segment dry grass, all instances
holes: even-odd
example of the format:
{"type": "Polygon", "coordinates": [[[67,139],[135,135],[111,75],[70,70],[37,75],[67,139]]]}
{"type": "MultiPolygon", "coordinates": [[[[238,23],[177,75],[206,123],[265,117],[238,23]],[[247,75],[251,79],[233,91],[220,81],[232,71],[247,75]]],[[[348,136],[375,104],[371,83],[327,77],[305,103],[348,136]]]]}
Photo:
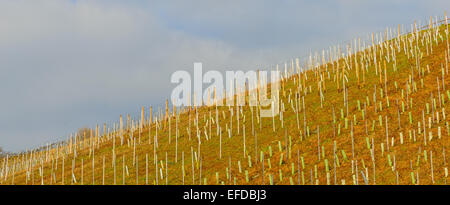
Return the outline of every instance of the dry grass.
{"type": "MultiPolygon", "coordinates": [[[[405,55],[403,41],[399,52],[395,49],[398,70],[394,71],[392,59],[387,65],[387,95],[379,93],[381,88],[386,91],[383,60],[380,65],[383,69],[380,83],[380,71],[376,74],[372,58],[368,58],[367,65],[364,76],[359,63],[360,87],[357,83],[355,55],[352,55],[349,65],[351,69],[345,67],[348,95],[348,108],[344,104],[344,93],[342,89],[342,70],[345,63],[344,59],[339,60],[339,76],[335,71],[336,62],[325,64],[306,71],[308,79],[304,79],[305,73],[296,74],[285,80],[280,91],[281,101],[285,106],[282,128],[280,116],[275,117],[275,133],[272,129],[272,118],[265,118],[259,123],[256,117],[256,109],[253,109],[254,128],[257,138],[257,145],[255,149],[255,137],[252,133],[252,113],[249,106],[242,107],[243,115],[239,117],[240,131],[237,135],[236,107],[231,107],[234,111],[232,137],[228,138],[228,133],[225,129],[226,125],[230,128],[230,108],[226,107],[218,107],[219,124],[222,130],[222,157],[219,158],[219,137],[216,133],[217,122],[211,124],[211,134],[205,121],[211,122],[210,115],[216,121],[216,106],[198,108],[198,116],[201,145],[196,135],[195,112],[180,113],[178,123],[179,136],[175,144],[175,117],[171,118],[171,138],[169,143],[168,121],[163,121],[158,132],[158,146],[155,153],[154,147],[155,123],[151,127],[145,126],[141,131],[135,129],[131,138],[129,131],[124,136],[124,144],[120,146],[120,137],[115,133],[116,175],[114,181],[113,150],[113,141],[111,135],[98,138],[101,142],[96,146],[87,138],[77,146],[77,156],[65,146],[35,153],[30,161],[31,154],[9,157],[8,166],[18,161],[16,170],[9,169],[8,177],[3,176],[2,184],[61,184],[64,176],[64,184],[81,184],[81,164],[83,160],[83,184],[93,184],[93,170],[95,184],[103,184],[103,175],[106,184],[146,184],[146,155],[148,155],[148,184],[156,184],[154,157],[156,152],[158,160],[157,167],[162,170],[163,177],[158,179],[158,184],[166,184],[166,163],[167,165],[167,184],[183,184],[182,154],[184,151],[184,184],[217,184],[216,173],[219,177],[219,184],[269,184],[272,175],[274,184],[340,184],[365,184],[361,171],[363,171],[368,184],[397,184],[397,174],[399,184],[413,184],[412,173],[416,184],[446,184],[445,170],[447,166],[443,153],[449,148],[448,118],[443,119],[442,108],[449,112],[450,97],[447,93],[449,76],[446,70],[445,56],[447,48],[445,29],[445,25],[439,28],[443,39],[433,43],[433,53],[426,55],[426,42],[420,43],[428,30],[421,31],[421,38],[418,45],[424,57],[420,60],[420,69],[424,69],[424,75],[419,75],[415,57],[405,55]],[[298,85],[300,77],[302,84],[304,80],[308,91],[306,95],[302,91],[298,100],[304,99],[305,109],[299,103],[299,129],[297,125],[297,115],[291,107],[289,99],[296,105],[295,97],[299,87],[303,90],[303,85],[298,85]],[[424,144],[424,135],[418,132],[418,121],[423,128],[422,110],[425,111],[426,132],[432,132],[434,138],[424,144]],[[417,89],[406,97],[406,90],[412,66],[414,72],[413,76],[417,89]],[[322,73],[326,90],[322,107],[318,82],[322,73]],[[388,121],[389,143],[394,139],[394,146],[389,145],[389,152],[386,145],[386,116],[388,121]],[[429,130],[428,125],[428,117],[436,118],[436,111],[439,111],[440,121],[435,120],[429,130]],[[440,92],[444,98],[440,104],[438,100],[437,76],[440,82],[440,92]],[[319,130],[321,155],[319,161],[317,144],[318,126],[319,130]],[[72,182],[72,162],[73,158],[75,163],[74,174],[78,182],[72,182]],[[245,124],[246,154],[243,150],[243,126],[245,124]],[[125,182],[123,182],[123,156],[129,174],[125,172],[125,182]],[[263,165],[260,161],[260,152],[264,152],[264,176],[262,176],[263,165]],[[436,102],[436,108],[432,114],[431,92],[436,102]],[[444,67],[445,90],[443,90],[441,63],[444,67]],[[351,122],[356,119],[353,130],[353,153],[352,151],[351,122]],[[92,164],[94,153],[91,152],[91,146],[95,146],[95,170],[92,164]],[[376,84],[377,111],[375,113],[374,92],[376,84]],[[64,152],[64,175],[62,175],[62,155],[57,153],[64,152]],[[399,104],[401,129],[398,122],[397,100],[399,104]],[[369,97],[369,103],[363,118],[364,105],[369,97]],[[431,176],[431,153],[432,160],[434,183],[431,176]],[[409,98],[413,100],[412,107],[407,106],[409,98]],[[441,138],[438,140],[438,127],[441,127],[441,138]],[[426,113],[426,103],[429,103],[430,113],[426,113]],[[373,149],[375,162],[373,163],[370,149],[373,149]],[[336,142],[336,158],[332,153],[336,142]],[[400,133],[403,133],[403,144],[400,143],[400,133]],[[334,166],[335,159],[339,160],[339,166],[334,166]],[[409,112],[411,112],[412,124],[409,123],[409,112]],[[25,164],[33,162],[33,169],[25,164]],[[402,110],[401,102],[405,103],[405,111],[402,110]],[[103,156],[105,160],[105,170],[103,173],[103,156]],[[177,145],[177,161],[175,161],[175,151],[177,145]],[[239,171],[238,162],[240,161],[242,172],[239,171]],[[42,166],[43,170],[42,178],[39,170],[42,166]],[[131,142],[132,138],[136,144],[136,149],[131,142]],[[409,131],[416,134],[410,138],[409,131]],[[136,156],[136,163],[133,164],[133,156],[136,156]],[[247,156],[251,157],[251,168],[247,156]],[[305,129],[304,124],[309,130],[309,136],[305,129]],[[361,110],[357,109],[359,99],[361,110]],[[186,128],[191,130],[190,138],[186,128]],[[206,139],[205,129],[210,139],[206,139]],[[269,153],[269,146],[272,151],[272,157],[269,153]],[[248,170],[248,183],[245,177],[248,170]],[[333,119],[333,108],[335,115],[335,123],[333,119]],[[339,91],[336,79],[339,79],[339,91]],[[325,166],[328,161],[328,173],[325,166]],[[283,176],[280,181],[280,169],[283,176]],[[368,149],[367,139],[371,145],[368,149]],[[382,143],[385,149],[382,154],[382,143]],[[280,157],[284,159],[280,165],[280,157]],[[82,147],[84,141],[87,145],[82,147]]],[[[358,63],[364,55],[369,55],[369,49],[357,53],[358,63]]],[[[385,47],[383,59],[387,52],[385,47]]],[[[2,158],[2,166],[6,160],[2,158]]]]}

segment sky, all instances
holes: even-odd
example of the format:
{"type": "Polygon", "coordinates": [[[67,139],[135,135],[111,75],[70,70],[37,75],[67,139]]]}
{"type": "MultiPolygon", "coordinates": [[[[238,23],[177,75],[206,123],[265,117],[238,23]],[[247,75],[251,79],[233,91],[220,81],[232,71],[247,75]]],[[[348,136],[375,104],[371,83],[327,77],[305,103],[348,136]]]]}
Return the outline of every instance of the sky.
{"type": "Polygon", "coordinates": [[[310,54],[347,41],[402,24],[407,28],[415,20],[424,22],[431,16],[443,17],[446,8],[450,8],[450,1],[396,0],[365,1],[361,0],[315,1],[290,1],[240,0],[216,1],[201,0],[185,1],[180,0],[164,1],[68,0],[0,0],[0,145],[6,151],[17,152],[65,139],[80,128],[116,122],[121,114],[137,115],[141,107],[161,107],[176,85],[169,82],[171,74],[179,70],[193,71],[193,62],[203,62],[203,72],[210,70],[253,70],[266,68],[289,61],[293,58],[303,58],[310,54]]]}

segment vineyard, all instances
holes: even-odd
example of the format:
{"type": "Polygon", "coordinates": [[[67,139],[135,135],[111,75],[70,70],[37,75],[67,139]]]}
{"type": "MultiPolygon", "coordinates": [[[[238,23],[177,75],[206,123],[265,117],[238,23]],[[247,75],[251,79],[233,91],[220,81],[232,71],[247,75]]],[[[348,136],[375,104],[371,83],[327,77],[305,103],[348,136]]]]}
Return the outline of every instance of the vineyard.
{"type": "MultiPolygon", "coordinates": [[[[199,107],[170,107],[167,100],[165,109],[155,113],[150,106],[140,109],[140,116],[121,115],[118,121],[112,124],[98,125],[81,133],[72,134],[64,141],[21,153],[4,156],[0,159],[0,184],[53,185],[192,185],[239,185],[243,184],[260,185],[390,185],[447,184],[448,172],[446,154],[450,146],[450,93],[448,61],[449,57],[448,23],[446,14],[442,20],[430,18],[423,26],[415,22],[408,29],[400,25],[378,33],[373,33],[365,39],[357,38],[344,45],[331,46],[304,59],[294,59],[273,69],[282,71],[279,92],[279,116],[261,118],[261,106],[249,106],[248,99],[244,106],[217,106],[218,99],[213,95],[206,105],[199,107]]],[[[248,90],[238,95],[247,95],[248,90]]]]}

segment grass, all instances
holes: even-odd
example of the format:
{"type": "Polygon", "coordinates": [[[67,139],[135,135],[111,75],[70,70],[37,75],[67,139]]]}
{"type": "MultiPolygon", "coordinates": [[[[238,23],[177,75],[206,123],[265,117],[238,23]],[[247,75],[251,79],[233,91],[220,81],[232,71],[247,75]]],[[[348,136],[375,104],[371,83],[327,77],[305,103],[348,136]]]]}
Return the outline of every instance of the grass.
{"type": "MultiPolygon", "coordinates": [[[[115,125],[110,125],[110,132],[94,139],[80,139],[76,146],[77,157],[67,142],[51,149],[20,154],[1,159],[2,171],[1,184],[61,184],[64,177],[64,184],[81,184],[83,160],[83,184],[127,184],[146,184],[146,178],[149,184],[166,184],[166,163],[167,167],[167,184],[218,184],[239,184],[269,184],[272,175],[274,184],[344,184],[384,184],[446,184],[447,178],[445,172],[447,165],[444,155],[449,146],[448,116],[444,120],[442,110],[449,112],[450,97],[446,64],[447,37],[445,33],[446,25],[441,25],[439,29],[438,45],[433,41],[433,53],[426,51],[427,46],[426,35],[431,34],[430,30],[421,30],[418,48],[423,55],[418,66],[415,58],[404,53],[404,40],[412,39],[412,46],[417,45],[411,34],[401,36],[400,52],[395,48],[396,70],[393,61],[386,62],[387,82],[385,86],[384,62],[387,50],[384,46],[380,64],[382,69],[380,82],[380,70],[376,71],[373,61],[373,50],[367,48],[352,55],[339,59],[339,75],[336,71],[337,61],[322,64],[299,74],[290,75],[281,84],[280,101],[285,107],[282,126],[279,114],[275,119],[275,133],[272,127],[272,118],[262,118],[261,123],[257,118],[258,109],[253,109],[253,120],[257,143],[252,132],[252,113],[248,105],[241,108],[243,113],[239,115],[239,135],[237,129],[236,107],[217,107],[219,122],[216,121],[216,106],[197,108],[200,138],[197,138],[196,113],[184,111],[178,114],[178,137],[175,141],[175,117],[171,119],[171,139],[169,144],[168,120],[159,122],[158,135],[158,146],[155,151],[155,123],[140,130],[135,128],[125,131],[123,145],[117,132],[113,132],[115,125]],[[343,70],[348,80],[345,84],[348,94],[348,106],[344,104],[344,93],[342,89],[343,70]],[[322,106],[318,84],[321,74],[326,88],[322,106]],[[219,157],[219,137],[216,133],[217,125],[221,125],[221,139],[222,157],[219,157]],[[355,56],[359,63],[360,87],[357,83],[355,56]],[[422,111],[425,111],[426,137],[426,146],[424,140],[422,111]],[[440,82],[441,104],[438,99],[437,76],[440,82]],[[225,127],[230,128],[231,116],[233,125],[231,139],[225,127]],[[443,89],[441,63],[444,67],[445,90],[443,89]],[[113,151],[116,156],[116,168],[114,181],[113,151]],[[75,164],[73,172],[77,182],[72,182],[72,159],[75,164]],[[263,164],[260,160],[261,151],[264,155],[264,177],[262,173],[263,164]],[[386,137],[386,118],[388,123],[388,151],[386,137]],[[397,99],[400,112],[400,128],[398,123],[397,99]],[[299,104],[298,120],[295,111],[297,100],[299,104]],[[363,76],[361,60],[367,65],[363,76]],[[407,85],[411,91],[414,83],[417,90],[407,92],[407,85]],[[432,126],[428,127],[429,116],[433,119],[432,126]],[[441,130],[441,138],[437,137],[439,126],[441,130]],[[244,128],[246,152],[243,147],[244,128]],[[403,136],[403,144],[400,143],[400,132],[403,136]],[[428,141],[430,131],[434,139],[428,141]],[[376,85],[376,103],[373,97],[376,85]],[[412,125],[408,120],[411,111],[412,125]],[[318,154],[318,129],[320,141],[318,154]],[[105,168],[103,173],[103,156],[105,160],[105,168]],[[425,110],[428,102],[430,113],[425,110]],[[344,58],[349,58],[347,67],[344,58]],[[64,156],[64,169],[62,165],[62,156],[64,156]],[[232,117],[229,109],[234,109],[232,117]],[[394,147],[390,144],[394,138],[394,147]],[[155,168],[155,156],[158,161],[155,168]],[[438,112],[440,120],[436,121],[438,112]],[[154,178],[157,172],[159,179],[154,178]],[[433,155],[431,165],[431,151],[433,155]],[[184,152],[184,164],[182,158],[184,152]]],[[[395,45],[396,37],[382,45],[395,45]]],[[[381,44],[377,46],[377,57],[379,62],[381,44]]]]}

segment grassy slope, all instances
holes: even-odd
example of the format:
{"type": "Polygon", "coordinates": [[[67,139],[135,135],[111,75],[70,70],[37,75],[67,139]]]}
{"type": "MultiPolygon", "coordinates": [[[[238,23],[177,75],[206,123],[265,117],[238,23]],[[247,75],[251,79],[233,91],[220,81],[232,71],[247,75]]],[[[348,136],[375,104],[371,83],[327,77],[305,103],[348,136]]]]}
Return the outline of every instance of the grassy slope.
{"type": "MultiPolygon", "coordinates": [[[[280,92],[281,100],[285,105],[284,123],[281,127],[280,116],[275,117],[275,133],[272,129],[272,118],[263,118],[260,127],[254,110],[254,127],[257,137],[257,148],[251,125],[252,113],[248,106],[242,108],[244,114],[240,118],[240,134],[236,131],[237,124],[236,115],[233,116],[233,133],[230,139],[225,129],[226,122],[230,128],[230,112],[228,107],[218,107],[219,123],[222,128],[222,158],[219,160],[219,138],[216,134],[216,123],[211,124],[211,138],[207,140],[204,133],[206,122],[209,118],[209,111],[215,121],[215,108],[202,107],[198,111],[199,127],[201,134],[201,162],[195,159],[199,149],[193,112],[191,116],[191,139],[185,129],[189,126],[189,115],[184,113],[179,116],[179,129],[177,162],[175,162],[175,119],[172,117],[172,136],[169,144],[168,123],[163,123],[158,131],[158,169],[162,168],[164,179],[158,178],[159,184],[165,184],[165,158],[167,152],[168,184],[183,184],[182,155],[184,151],[185,184],[199,183],[216,184],[216,172],[222,184],[263,184],[261,159],[255,160],[255,148],[259,159],[260,151],[264,151],[264,183],[269,185],[269,177],[273,176],[273,184],[290,184],[291,180],[295,184],[311,184],[311,177],[314,183],[327,184],[327,173],[325,167],[325,158],[328,162],[329,168],[330,184],[334,184],[333,146],[336,141],[336,153],[339,163],[336,172],[337,183],[353,184],[352,159],[356,160],[358,169],[368,173],[368,183],[373,184],[373,162],[365,140],[374,141],[376,184],[396,184],[396,173],[400,184],[412,184],[411,173],[419,174],[420,184],[431,184],[430,152],[433,153],[433,171],[435,184],[445,184],[443,148],[448,149],[449,143],[446,125],[448,118],[442,119],[442,107],[448,112],[450,96],[447,97],[448,83],[444,92],[441,83],[441,94],[444,94],[445,102],[441,107],[438,100],[437,77],[441,80],[441,62],[445,65],[446,35],[442,31],[444,27],[440,31],[445,41],[433,45],[433,53],[427,56],[425,47],[419,42],[420,48],[424,55],[420,62],[421,66],[425,71],[425,75],[420,79],[414,57],[408,59],[403,51],[403,43],[400,52],[396,52],[398,70],[394,73],[392,61],[387,64],[387,86],[390,106],[388,108],[386,95],[381,96],[379,88],[384,88],[384,70],[382,84],[379,83],[379,76],[375,74],[375,68],[372,63],[366,68],[364,84],[358,89],[355,71],[354,59],[351,60],[353,69],[347,71],[348,104],[348,115],[343,103],[343,92],[336,89],[336,77],[331,64],[327,64],[327,70],[324,74],[326,87],[325,100],[321,108],[315,70],[307,71],[308,79],[305,84],[312,89],[304,96],[306,109],[298,112],[300,129],[297,128],[297,116],[287,99],[293,98],[298,86],[298,75],[287,80],[280,92]],[[426,102],[430,103],[431,92],[436,100],[441,122],[432,123],[432,128],[428,129],[428,119],[432,114],[425,114],[426,132],[432,131],[433,139],[424,145],[423,134],[418,133],[418,122],[422,122],[422,110],[426,110],[426,102]],[[417,92],[410,93],[408,97],[413,99],[412,107],[405,106],[405,112],[400,113],[401,129],[398,125],[396,100],[402,111],[401,102],[407,103],[406,88],[412,65],[414,69],[414,81],[417,87],[417,92]],[[359,99],[363,111],[367,95],[370,101],[366,113],[368,132],[366,136],[363,115],[356,105],[359,99]],[[385,115],[388,120],[389,142],[393,136],[396,144],[387,151],[385,115]],[[244,157],[243,142],[243,126],[245,115],[246,154],[251,157],[252,167],[249,167],[248,157],[244,157]],[[319,127],[320,143],[326,153],[318,161],[317,127],[319,127]],[[353,129],[355,157],[352,154],[352,142],[350,124],[355,115],[356,121],[353,129]],[[395,154],[395,172],[389,164],[388,155],[393,159],[395,154]],[[374,85],[376,85],[377,113],[373,102],[374,85]],[[193,180],[191,147],[194,152],[194,183],[193,180]],[[415,130],[416,141],[410,139],[409,130],[415,130]],[[403,132],[404,144],[400,145],[399,132],[403,132]],[[305,135],[303,115],[310,135],[305,135]],[[231,178],[227,178],[227,171],[231,161],[231,178]],[[442,137],[438,140],[437,127],[441,127],[442,137]],[[280,164],[280,158],[282,153],[289,156],[280,164]],[[409,112],[412,112],[413,124],[409,123],[409,112]],[[337,123],[333,124],[333,108],[337,123]],[[381,143],[384,143],[385,150],[382,155],[381,143]],[[241,164],[242,172],[238,170],[238,160],[241,164]],[[245,171],[248,171],[249,180],[247,183],[245,171]],[[348,127],[344,128],[346,117],[348,121],[348,127]],[[343,158],[342,150],[346,153],[347,159],[343,158]],[[287,132],[287,148],[291,150],[286,152],[286,137],[287,132]],[[269,157],[269,145],[273,156],[269,157]],[[379,115],[383,119],[380,126],[379,115]],[[344,118],[340,117],[343,108],[344,118]],[[427,160],[423,155],[427,151],[427,160]],[[199,179],[200,167],[202,179],[199,179]],[[280,169],[283,177],[280,181],[280,169]],[[279,150],[279,142],[283,150],[279,150]],[[422,78],[424,83],[422,88],[421,82],[422,78]],[[271,165],[269,169],[269,158],[271,165]]],[[[125,179],[125,184],[136,184],[136,167],[138,167],[138,184],[146,184],[146,154],[148,154],[148,184],[155,184],[154,143],[155,128],[153,124],[149,144],[149,131],[146,127],[141,134],[135,131],[136,149],[137,164],[133,165],[133,146],[128,143],[131,136],[125,137],[124,145],[120,147],[120,138],[116,137],[116,184],[123,184],[123,156],[128,170],[125,179]]],[[[105,156],[105,184],[114,184],[114,169],[112,165],[112,140],[105,139],[95,151],[95,184],[102,184],[102,163],[105,156]]],[[[89,151],[89,147],[79,148],[75,163],[74,175],[77,179],[77,184],[81,184],[81,162],[83,159],[83,184],[92,184],[92,156],[89,151]]],[[[62,184],[62,165],[60,157],[56,168],[56,160],[44,162],[43,184],[62,184]],[[51,172],[56,180],[52,180],[51,172]]],[[[71,184],[71,177],[73,153],[64,155],[65,161],[64,178],[65,184],[71,184]]],[[[14,175],[14,184],[25,184],[25,171],[20,171],[14,175]]],[[[28,184],[40,184],[39,163],[33,169],[34,181],[28,180],[28,184]]],[[[365,183],[361,174],[358,170],[358,184],[365,183]]],[[[6,184],[12,184],[12,176],[8,176],[6,184]]],[[[444,78],[447,83],[449,76],[445,72],[444,78]]],[[[344,63],[341,58],[340,69],[344,63]]],[[[56,156],[55,150],[51,153],[56,156]]]]}

